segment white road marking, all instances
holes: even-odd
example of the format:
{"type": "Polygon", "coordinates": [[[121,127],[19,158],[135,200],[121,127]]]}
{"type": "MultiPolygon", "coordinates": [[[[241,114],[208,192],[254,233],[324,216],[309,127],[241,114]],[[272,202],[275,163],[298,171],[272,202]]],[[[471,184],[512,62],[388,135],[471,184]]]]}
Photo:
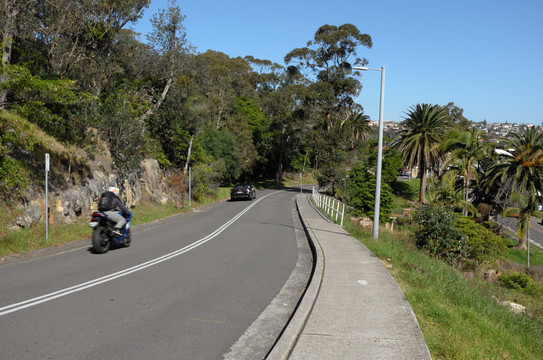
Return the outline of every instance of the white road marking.
{"type": "Polygon", "coordinates": [[[80,284],[54,292],[27,300],[6,306],[0,308],[0,316],[1,316],[40,304],[46,302],[77,292],[108,282],[158,264],[183,254],[213,239],[231,225],[259,202],[265,198],[276,193],[276,192],[264,196],[259,199],[246,208],[216,230],[205,237],[183,248],[157,258],[121,271],[80,284]]]}

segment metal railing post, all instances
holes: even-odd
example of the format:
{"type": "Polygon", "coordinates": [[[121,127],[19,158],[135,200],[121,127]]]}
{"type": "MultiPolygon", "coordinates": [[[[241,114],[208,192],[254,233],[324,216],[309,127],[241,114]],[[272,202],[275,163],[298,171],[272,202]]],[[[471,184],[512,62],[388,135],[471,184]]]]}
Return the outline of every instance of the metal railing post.
{"type": "Polygon", "coordinates": [[[343,226],[344,215],[345,211],[345,204],[343,204],[341,218],[341,226],[343,226]]]}
{"type": "Polygon", "coordinates": [[[321,211],[331,219],[337,223],[340,217],[340,226],[343,226],[344,217],[345,213],[346,205],[342,202],[334,198],[320,193],[313,187],[312,190],[312,197],[314,202],[321,211]],[[341,214],[340,211],[340,205],[341,207],[341,214]]]}

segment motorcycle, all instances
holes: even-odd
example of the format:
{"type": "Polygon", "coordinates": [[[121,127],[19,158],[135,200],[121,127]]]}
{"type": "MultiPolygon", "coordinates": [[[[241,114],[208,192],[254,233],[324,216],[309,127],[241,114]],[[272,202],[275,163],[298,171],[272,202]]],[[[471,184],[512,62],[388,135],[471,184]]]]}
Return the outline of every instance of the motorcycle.
{"type": "Polygon", "coordinates": [[[120,237],[113,232],[114,228],[115,222],[110,220],[104,212],[93,212],[89,226],[93,228],[92,241],[93,248],[96,253],[102,254],[107,252],[112,245],[119,245],[123,247],[129,247],[131,242],[131,229],[130,229],[132,214],[125,216],[120,212],[118,213],[124,216],[126,220],[126,224],[121,230],[123,234],[120,237]]]}

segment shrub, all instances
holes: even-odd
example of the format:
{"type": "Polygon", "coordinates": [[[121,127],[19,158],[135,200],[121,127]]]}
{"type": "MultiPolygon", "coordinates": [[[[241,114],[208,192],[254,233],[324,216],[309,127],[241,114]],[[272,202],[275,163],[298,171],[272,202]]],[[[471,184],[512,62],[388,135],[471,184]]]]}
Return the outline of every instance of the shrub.
{"type": "MultiPolygon", "coordinates": [[[[351,207],[354,215],[366,214],[372,218],[374,214],[375,196],[375,190],[376,180],[374,175],[367,172],[367,170],[360,166],[355,166],[349,173],[343,200],[351,207]]],[[[383,222],[388,220],[393,207],[392,191],[390,187],[387,183],[382,182],[380,196],[380,218],[383,222]]]]}
{"type": "Polygon", "coordinates": [[[210,155],[217,160],[221,160],[220,166],[216,165],[214,169],[218,174],[220,178],[220,182],[224,184],[228,184],[235,181],[239,178],[241,165],[240,157],[236,152],[236,138],[233,133],[226,129],[217,130],[212,128],[207,128],[199,142],[202,146],[206,154],[210,155]]]}
{"type": "Polygon", "coordinates": [[[198,164],[192,168],[192,198],[199,202],[203,202],[208,195],[214,196],[218,188],[218,183],[217,174],[210,166],[203,164],[198,164]]]}
{"type": "Polygon", "coordinates": [[[467,217],[460,217],[455,225],[456,228],[460,230],[467,241],[470,251],[467,257],[473,264],[478,265],[484,263],[490,263],[496,260],[505,258],[508,249],[506,240],[500,237],[484,226],[467,217]]]}
{"type": "Polygon", "coordinates": [[[10,153],[8,137],[4,134],[2,129],[0,129],[0,199],[5,199],[9,200],[15,196],[20,195],[28,185],[28,179],[23,174],[21,166],[17,161],[9,156],[10,153]]]}
{"type": "Polygon", "coordinates": [[[466,259],[472,250],[465,238],[459,229],[455,227],[457,220],[456,215],[450,210],[444,207],[438,206],[423,205],[414,215],[414,219],[419,227],[415,232],[416,246],[428,252],[428,254],[436,258],[440,258],[453,265],[459,265],[462,261],[466,259]]]}
{"type": "Polygon", "coordinates": [[[418,212],[414,214],[414,221],[419,227],[415,233],[417,247],[426,250],[429,254],[438,258],[442,258],[451,264],[476,266],[485,263],[491,263],[504,258],[507,254],[509,241],[497,235],[483,225],[467,217],[458,217],[450,208],[426,205],[420,208],[418,212]]]}
{"type": "Polygon", "coordinates": [[[535,281],[530,277],[524,273],[517,272],[513,272],[505,273],[499,276],[498,279],[499,284],[505,287],[510,289],[519,290],[528,294],[532,294],[532,295],[543,292],[541,286],[537,285],[535,281]]]}
{"type": "Polygon", "coordinates": [[[492,206],[488,204],[482,203],[480,204],[479,204],[477,208],[479,213],[481,214],[481,217],[482,221],[488,221],[490,218],[491,213],[492,209],[492,206]]]}

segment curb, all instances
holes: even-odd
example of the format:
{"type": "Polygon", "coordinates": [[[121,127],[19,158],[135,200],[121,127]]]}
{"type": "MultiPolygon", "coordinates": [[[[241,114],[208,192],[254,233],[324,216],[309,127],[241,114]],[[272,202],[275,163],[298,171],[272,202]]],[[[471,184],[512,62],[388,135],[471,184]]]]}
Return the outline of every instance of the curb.
{"type": "Polygon", "coordinates": [[[309,242],[313,256],[313,267],[309,283],[298,307],[278,341],[265,359],[270,360],[281,360],[288,359],[296,345],[298,339],[303,330],[312,311],[321,288],[323,278],[325,269],[325,258],[320,244],[313,233],[312,229],[307,227],[307,221],[303,212],[298,205],[299,198],[304,195],[296,195],[296,205],[300,219],[309,242]]]}

